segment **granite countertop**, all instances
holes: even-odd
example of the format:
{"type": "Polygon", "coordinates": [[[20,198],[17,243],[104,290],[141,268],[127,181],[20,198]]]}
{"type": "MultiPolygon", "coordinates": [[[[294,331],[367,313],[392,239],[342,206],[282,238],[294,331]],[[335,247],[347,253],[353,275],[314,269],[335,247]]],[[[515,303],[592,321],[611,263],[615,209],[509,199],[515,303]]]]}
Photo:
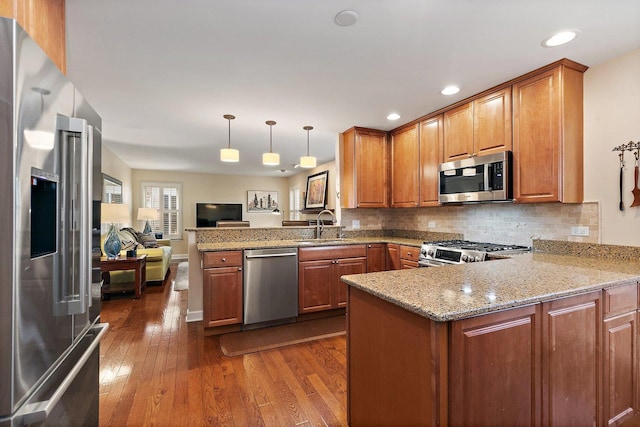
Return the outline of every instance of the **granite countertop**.
{"type": "Polygon", "coordinates": [[[532,304],[600,289],[627,284],[634,284],[640,282],[640,263],[619,259],[602,259],[544,253],[527,253],[508,258],[473,264],[391,271],[343,276],[342,280],[348,284],[420,315],[436,321],[449,321],[462,319],[485,313],[532,304]]]}
{"type": "Polygon", "coordinates": [[[279,248],[288,247],[297,247],[302,248],[306,247],[323,246],[355,245],[377,243],[393,243],[410,246],[420,247],[423,242],[422,240],[393,237],[357,237],[359,238],[311,239],[287,240],[265,240],[235,241],[208,243],[197,243],[197,249],[202,252],[205,251],[217,251],[232,250],[255,249],[279,248]]]}

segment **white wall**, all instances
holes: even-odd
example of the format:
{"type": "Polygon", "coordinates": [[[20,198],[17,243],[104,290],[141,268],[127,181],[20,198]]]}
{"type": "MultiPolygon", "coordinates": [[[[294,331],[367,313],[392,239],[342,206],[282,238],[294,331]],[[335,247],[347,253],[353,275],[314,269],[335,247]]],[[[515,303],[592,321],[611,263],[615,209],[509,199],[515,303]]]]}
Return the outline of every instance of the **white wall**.
{"type": "Polygon", "coordinates": [[[640,246],[640,207],[629,208],[632,199],[634,155],[630,152],[625,152],[625,163],[623,189],[624,212],[619,210],[619,160],[617,152],[611,152],[614,147],[631,141],[640,142],[640,49],[589,68],[584,75],[584,164],[585,201],[600,201],[602,243],[640,246]]]}
{"type": "MultiPolygon", "coordinates": [[[[292,189],[298,188],[302,193],[306,193],[307,178],[310,176],[323,171],[328,171],[327,196],[327,209],[336,209],[336,185],[337,179],[336,162],[332,161],[318,166],[316,168],[304,170],[304,168],[301,173],[291,176],[289,179],[289,188],[292,189]]],[[[302,218],[316,219],[316,215],[304,215],[303,213],[302,218]]],[[[285,217],[289,219],[289,208],[287,204],[286,208],[287,212],[285,217]]],[[[304,198],[302,201],[302,207],[304,210],[304,198]]]]}
{"type": "Polygon", "coordinates": [[[123,203],[131,206],[132,194],[132,188],[131,184],[132,176],[132,169],[128,166],[116,155],[107,147],[102,143],[102,172],[121,181],[123,186],[123,203]]]}
{"type": "MultiPolygon", "coordinates": [[[[145,181],[158,182],[178,182],[182,184],[183,198],[182,202],[183,216],[183,228],[194,228],[196,215],[195,208],[198,202],[237,203],[243,203],[243,220],[251,221],[251,227],[264,227],[281,226],[282,217],[266,213],[250,213],[246,211],[248,190],[278,191],[278,204],[288,206],[288,178],[203,174],[163,171],[133,170],[132,177],[132,200],[133,212],[137,212],[137,208],[142,206],[141,182],[145,181]]],[[[187,243],[187,233],[183,231],[183,240],[172,241],[173,257],[186,257],[188,252],[187,243]]],[[[140,230],[143,226],[142,221],[134,221],[134,228],[140,230]]]]}

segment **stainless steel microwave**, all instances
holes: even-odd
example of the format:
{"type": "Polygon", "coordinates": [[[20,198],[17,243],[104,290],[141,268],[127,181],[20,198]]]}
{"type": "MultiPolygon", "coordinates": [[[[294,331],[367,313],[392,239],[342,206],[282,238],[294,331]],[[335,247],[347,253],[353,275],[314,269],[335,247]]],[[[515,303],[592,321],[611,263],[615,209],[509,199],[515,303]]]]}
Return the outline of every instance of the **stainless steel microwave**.
{"type": "Polygon", "coordinates": [[[439,164],[439,202],[444,203],[453,203],[499,201],[512,201],[512,155],[509,151],[439,164]]]}

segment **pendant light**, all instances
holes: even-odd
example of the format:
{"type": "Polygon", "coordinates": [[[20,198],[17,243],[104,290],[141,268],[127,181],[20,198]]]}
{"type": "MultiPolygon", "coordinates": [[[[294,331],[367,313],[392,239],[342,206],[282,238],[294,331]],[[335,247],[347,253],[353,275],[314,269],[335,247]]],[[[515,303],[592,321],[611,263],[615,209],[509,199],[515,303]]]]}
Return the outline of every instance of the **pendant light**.
{"type": "Polygon", "coordinates": [[[229,125],[229,129],[228,134],[229,134],[228,141],[228,147],[220,150],[220,157],[221,161],[226,162],[239,162],[239,151],[231,148],[230,137],[230,124],[231,120],[235,119],[235,116],[228,114],[222,116],[228,120],[229,125]]]}
{"type": "Polygon", "coordinates": [[[312,168],[316,167],[316,158],[312,156],[309,155],[309,131],[313,129],[313,127],[311,126],[304,126],[303,129],[307,131],[307,155],[305,156],[300,157],[300,167],[305,168],[312,168]]]}
{"type": "Polygon", "coordinates": [[[267,165],[270,166],[275,165],[279,165],[280,161],[280,154],[272,152],[272,126],[277,123],[274,121],[270,120],[265,122],[269,127],[270,131],[270,147],[268,153],[263,153],[262,161],[263,165],[267,165]]]}

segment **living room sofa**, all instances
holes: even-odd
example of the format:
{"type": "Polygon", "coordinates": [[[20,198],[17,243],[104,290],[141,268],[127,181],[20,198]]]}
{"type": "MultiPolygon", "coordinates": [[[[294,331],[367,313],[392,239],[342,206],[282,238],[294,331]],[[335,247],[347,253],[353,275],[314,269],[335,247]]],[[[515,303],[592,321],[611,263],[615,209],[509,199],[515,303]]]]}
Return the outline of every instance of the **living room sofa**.
{"type": "MultiPolygon", "coordinates": [[[[136,250],[138,255],[147,254],[146,263],[146,282],[163,282],[169,271],[169,266],[172,254],[171,240],[167,239],[156,239],[158,247],[140,248],[140,244],[136,250]]],[[[108,277],[103,278],[110,283],[126,283],[134,281],[134,270],[128,270],[124,271],[115,271],[107,273],[108,277]]],[[[120,256],[126,257],[126,249],[122,249],[120,256]]],[[[104,242],[105,235],[102,239],[104,242]]],[[[123,248],[126,246],[123,243],[123,248]]]]}

